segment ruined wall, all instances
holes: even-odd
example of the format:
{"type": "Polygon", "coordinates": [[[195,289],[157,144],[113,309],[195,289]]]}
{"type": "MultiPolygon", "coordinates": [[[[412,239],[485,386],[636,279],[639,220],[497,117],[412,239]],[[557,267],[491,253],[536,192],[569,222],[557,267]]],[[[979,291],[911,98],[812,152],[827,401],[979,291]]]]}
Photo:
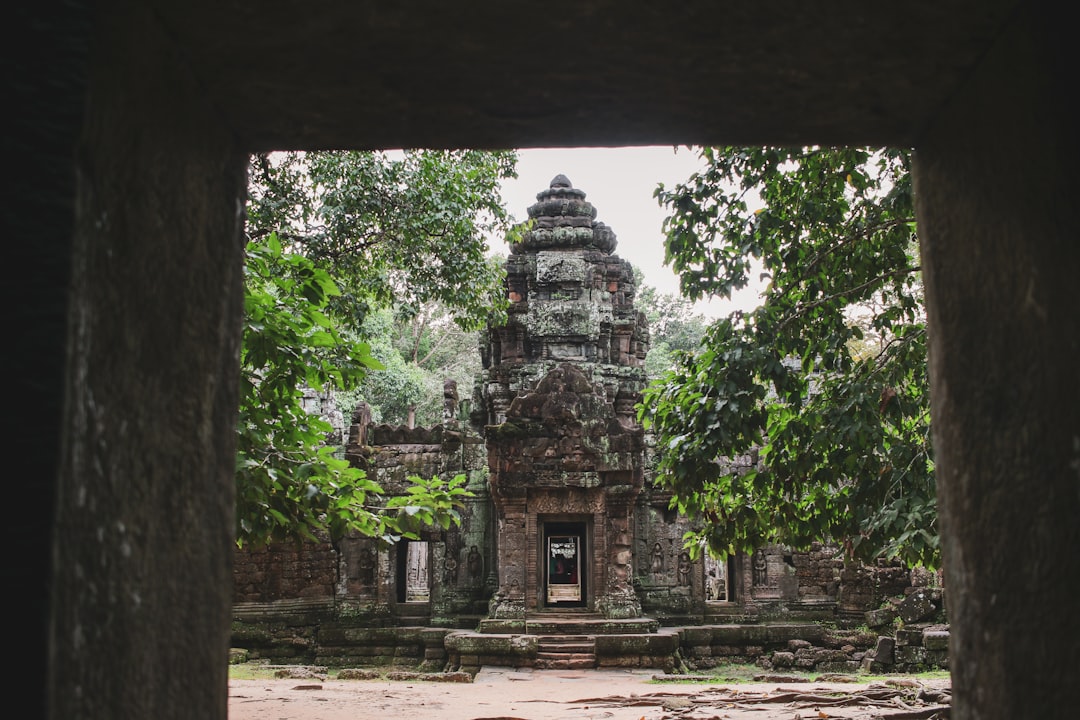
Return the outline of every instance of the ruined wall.
{"type": "Polygon", "coordinates": [[[421,616],[422,621],[458,622],[460,617],[484,612],[492,563],[490,557],[489,510],[482,440],[473,433],[461,431],[453,421],[425,429],[369,424],[371,414],[360,406],[348,431],[347,459],[390,493],[401,493],[408,485],[410,476],[450,478],[464,473],[474,497],[466,499],[460,527],[426,532],[423,537],[429,547],[431,605],[419,613],[417,605],[406,609],[400,591],[399,548],[381,548],[375,539],[352,534],[333,545],[329,543],[275,544],[265,548],[244,547],[235,553],[234,603],[269,603],[302,598],[330,598],[358,618],[385,621],[388,615],[421,616]]]}
{"type": "Polygon", "coordinates": [[[234,560],[234,604],[251,603],[270,603],[283,600],[306,599],[333,599],[337,580],[337,554],[329,543],[306,542],[301,545],[290,543],[276,543],[263,547],[251,547],[237,548],[234,560]]]}

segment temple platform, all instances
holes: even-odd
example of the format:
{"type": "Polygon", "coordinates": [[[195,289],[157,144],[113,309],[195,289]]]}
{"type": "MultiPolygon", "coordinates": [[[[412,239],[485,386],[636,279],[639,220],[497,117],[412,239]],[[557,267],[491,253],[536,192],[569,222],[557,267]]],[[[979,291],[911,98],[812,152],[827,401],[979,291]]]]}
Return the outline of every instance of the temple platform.
{"type": "Polygon", "coordinates": [[[482,634],[551,635],[574,635],[587,636],[656,633],[659,628],[659,623],[656,619],[645,617],[625,619],[608,619],[600,614],[583,611],[541,611],[527,614],[523,619],[496,619],[486,618],[480,621],[477,631],[482,634]]]}

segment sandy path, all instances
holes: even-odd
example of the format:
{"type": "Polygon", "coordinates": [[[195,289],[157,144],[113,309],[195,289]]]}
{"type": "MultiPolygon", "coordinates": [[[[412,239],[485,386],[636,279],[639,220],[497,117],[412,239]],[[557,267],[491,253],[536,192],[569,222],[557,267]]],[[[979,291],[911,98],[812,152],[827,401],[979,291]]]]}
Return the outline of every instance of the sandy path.
{"type": "Polygon", "coordinates": [[[835,683],[714,685],[710,684],[649,684],[656,671],[518,671],[507,668],[484,668],[471,683],[342,680],[234,680],[229,683],[229,720],[355,720],[391,718],[453,720],[565,720],[569,719],[648,720],[699,720],[718,718],[729,720],[786,720],[820,718],[885,718],[902,710],[899,704],[893,708],[796,704],[791,702],[766,703],[742,702],[767,694],[790,698],[790,692],[820,695],[831,690],[854,694],[869,687],[865,684],[835,683]]]}

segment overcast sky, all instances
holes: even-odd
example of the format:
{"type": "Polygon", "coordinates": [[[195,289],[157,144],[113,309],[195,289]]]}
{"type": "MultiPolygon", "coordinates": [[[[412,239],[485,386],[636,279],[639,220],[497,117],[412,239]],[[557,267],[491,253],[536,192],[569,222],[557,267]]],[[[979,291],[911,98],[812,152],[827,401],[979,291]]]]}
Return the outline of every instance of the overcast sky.
{"type": "MultiPolygon", "coordinates": [[[[536,202],[536,194],[546,188],[557,174],[566,174],[573,186],[586,192],[586,198],[597,210],[596,219],[605,223],[615,232],[618,242],[615,253],[643,271],[646,283],[665,293],[678,294],[678,278],[664,262],[662,226],[665,213],[652,194],[660,182],[668,188],[686,180],[701,165],[696,153],[684,147],[639,147],[631,148],[531,149],[518,151],[518,179],[504,181],[503,197],[509,210],[519,222],[526,219],[528,207],[536,202]]],[[[725,314],[736,307],[748,309],[755,305],[755,291],[748,291],[732,303],[716,300],[697,309],[711,316],[725,314]]],[[[494,249],[505,253],[506,246],[498,242],[494,249]]]]}

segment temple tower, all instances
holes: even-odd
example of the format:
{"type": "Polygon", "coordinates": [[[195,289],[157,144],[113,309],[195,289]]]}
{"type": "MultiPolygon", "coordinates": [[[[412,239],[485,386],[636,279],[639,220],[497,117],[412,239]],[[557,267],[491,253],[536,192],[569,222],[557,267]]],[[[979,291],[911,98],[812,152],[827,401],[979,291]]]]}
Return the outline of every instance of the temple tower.
{"type": "Polygon", "coordinates": [[[634,537],[633,506],[643,484],[643,433],[633,409],[645,384],[643,363],[649,344],[644,314],[634,308],[635,284],[630,264],[612,253],[617,243],[614,231],[595,219],[596,210],[564,175],[558,175],[528,210],[530,225],[507,259],[508,320],[504,326],[488,328],[482,348],[483,370],[473,421],[483,427],[487,446],[491,489],[497,525],[497,590],[489,608],[491,618],[510,619],[545,610],[585,609],[612,618],[639,617],[642,609],[632,585],[634,537]]]}

